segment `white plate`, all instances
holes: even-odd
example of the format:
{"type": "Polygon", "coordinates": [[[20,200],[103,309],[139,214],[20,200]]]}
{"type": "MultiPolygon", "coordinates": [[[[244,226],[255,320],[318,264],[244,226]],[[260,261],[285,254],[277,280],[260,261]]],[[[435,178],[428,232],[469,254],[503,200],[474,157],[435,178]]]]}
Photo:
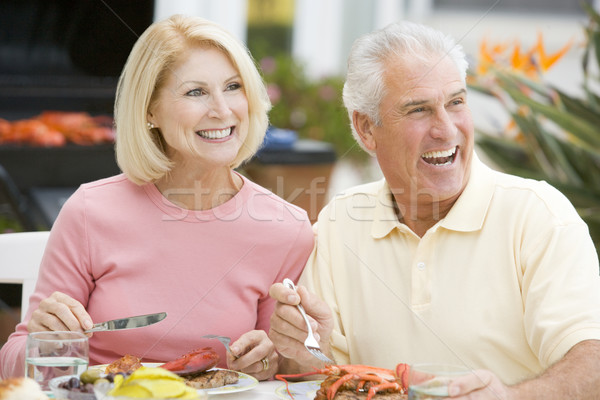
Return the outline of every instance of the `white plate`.
{"type": "MultiPolygon", "coordinates": [[[[106,367],[110,364],[100,364],[102,365],[97,365],[89,366],[88,369],[98,369],[103,373],[105,373],[106,367]]],[[[158,367],[163,364],[161,363],[149,363],[143,362],[142,365],[146,367],[158,367]]]]}
{"type": "MultiPolygon", "coordinates": [[[[230,384],[219,387],[207,389],[198,389],[199,392],[204,393],[211,394],[215,394],[232,393],[239,392],[251,389],[258,385],[258,380],[251,376],[241,372],[237,371],[231,371],[238,374],[238,383],[230,384]]],[[[100,369],[103,374],[108,364],[100,365],[90,366],[89,369],[100,369]]],[[[143,362],[142,365],[146,367],[159,367],[163,363],[147,363],[143,362]]],[[[221,368],[212,368],[215,369],[223,369],[221,368]]]]}
{"type": "MultiPolygon", "coordinates": [[[[295,400],[312,400],[315,398],[316,394],[320,387],[322,382],[321,380],[317,381],[311,381],[293,382],[289,383],[289,390],[294,397],[292,398],[295,400]]],[[[286,389],[286,385],[284,384],[275,390],[275,392],[280,399],[287,400],[291,399],[286,389]]]]}
{"type": "MultiPolygon", "coordinates": [[[[198,391],[210,394],[219,394],[232,393],[244,391],[251,389],[258,385],[258,380],[251,376],[241,372],[237,371],[231,371],[237,373],[239,378],[238,383],[230,384],[219,387],[207,389],[198,389],[198,391]]],[[[214,369],[218,369],[225,370],[220,368],[212,368],[214,369]]]]}

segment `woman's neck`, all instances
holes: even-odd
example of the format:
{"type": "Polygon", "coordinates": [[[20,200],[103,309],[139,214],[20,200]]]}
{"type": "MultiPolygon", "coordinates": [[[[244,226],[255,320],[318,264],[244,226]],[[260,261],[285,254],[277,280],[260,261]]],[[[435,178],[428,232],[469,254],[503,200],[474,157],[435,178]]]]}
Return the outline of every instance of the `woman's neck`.
{"type": "Polygon", "coordinates": [[[226,202],[235,196],[239,191],[243,185],[243,180],[240,175],[228,168],[221,168],[216,170],[206,171],[195,171],[176,169],[157,181],[155,185],[165,198],[171,202],[185,209],[192,210],[208,210],[216,207],[226,202]]]}

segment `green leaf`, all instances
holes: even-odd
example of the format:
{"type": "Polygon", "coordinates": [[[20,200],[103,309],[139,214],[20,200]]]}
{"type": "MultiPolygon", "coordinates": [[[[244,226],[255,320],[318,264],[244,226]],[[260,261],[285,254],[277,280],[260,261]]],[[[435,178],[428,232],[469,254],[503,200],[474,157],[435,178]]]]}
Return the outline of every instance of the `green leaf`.
{"type": "Polygon", "coordinates": [[[581,5],[585,12],[589,15],[592,22],[595,22],[595,24],[600,25],[600,14],[597,13],[594,8],[585,1],[581,1],[581,5]]]}
{"type": "Polygon", "coordinates": [[[567,95],[563,92],[559,90],[556,90],[560,100],[564,106],[567,112],[574,114],[584,119],[595,126],[600,126],[600,109],[594,107],[590,105],[583,102],[582,100],[571,97],[567,95]]]}
{"type": "Polygon", "coordinates": [[[519,91],[506,88],[508,94],[519,104],[524,104],[528,106],[534,111],[538,112],[550,119],[566,131],[566,134],[570,136],[576,143],[583,147],[591,147],[596,151],[600,152],[600,132],[597,127],[584,120],[578,115],[573,115],[556,108],[552,106],[535,101],[519,91]]]}

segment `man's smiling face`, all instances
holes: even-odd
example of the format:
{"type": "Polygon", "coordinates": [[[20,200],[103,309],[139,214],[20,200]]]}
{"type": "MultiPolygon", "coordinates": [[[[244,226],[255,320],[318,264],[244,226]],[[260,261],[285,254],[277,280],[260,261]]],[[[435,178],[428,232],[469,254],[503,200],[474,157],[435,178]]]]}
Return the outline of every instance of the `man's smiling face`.
{"type": "Polygon", "coordinates": [[[396,192],[406,193],[402,203],[408,201],[453,203],[462,192],[468,181],[474,142],[474,130],[471,114],[466,102],[467,98],[466,87],[454,62],[447,57],[433,57],[419,59],[409,56],[403,57],[399,56],[388,61],[384,76],[386,92],[379,107],[381,125],[370,124],[370,136],[364,144],[373,149],[388,184],[396,192]]]}

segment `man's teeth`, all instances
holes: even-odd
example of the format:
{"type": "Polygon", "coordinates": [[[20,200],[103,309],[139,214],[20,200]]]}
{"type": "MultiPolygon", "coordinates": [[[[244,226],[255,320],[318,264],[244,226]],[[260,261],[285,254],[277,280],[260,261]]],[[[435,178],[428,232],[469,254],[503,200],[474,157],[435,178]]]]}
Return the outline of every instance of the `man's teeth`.
{"type": "Polygon", "coordinates": [[[437,165],[446,165],[451,164],[454,158],[456,151],[456,147],[448,150],[440,151],[434,151],[425,153],[421,156],[424,161],[430,164],[437,165]]]}
{"type": "Polygon", "coordinates": [[[229,136],[231,133],[232,127],[220,130],[202,130],[198,132],[199,135],[204,138],[211,139],[220,139],[229,136]]]}

